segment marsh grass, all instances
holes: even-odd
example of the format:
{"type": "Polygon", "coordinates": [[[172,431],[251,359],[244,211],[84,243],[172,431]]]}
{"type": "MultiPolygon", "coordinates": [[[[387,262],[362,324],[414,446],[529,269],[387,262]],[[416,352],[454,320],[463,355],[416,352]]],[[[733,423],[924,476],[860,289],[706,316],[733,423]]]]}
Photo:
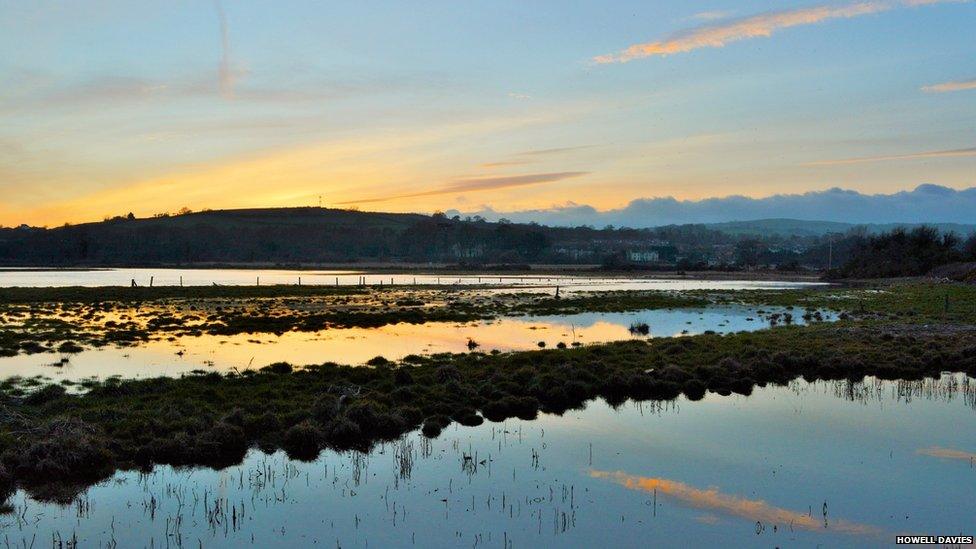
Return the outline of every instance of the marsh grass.
{"type": "Polygon", "coordinates": [[[557,314],[594,310],[609,311],[703,305],[702,297],[687,297],[671,292],[605,292],[565,299],[529,292],[489,294],[482,288],[390,288],[282,286],[230,286],[226,287],[54,288],[0,288],[0,356],[49,352],[77,353],[86,348],[109,345],[130,346],[154,339],[204,335],[281,334],[291,331],[312,332],[333,328],[378,327],[390,324],[485,320],[506,316],[557,314]]]}
{"type": "Polygon", "coordinates": [[[708,391],[721,395],[750,394],[755,385],[787,384],[794,379],[859,380],[869,375],[884,379],[918,380],[950,371],[976,375],[976,330],[965,307],[976,303],[971,286],[897,286],[881,292],[839,298],[811,293],[793,293],[794,303],[776,295],[777,305],[820,309],[828,300],[861,301],[860,311],[841,323],[779,327],[761,332],[634,340],[600,345],[493,354],[477,352],[408,357],[397,363],[377,358],[364,368],[329,364],[299,367],[284,363],[224,375],[203,372],[178,378],[86,380],[86,394],[76,394],[36,378],[7,380],[0,385],[0,479],[0,488],[17,484],[40,498],[61,499],[120,468],[147,468],[157,464],[223,466],[241,461],[248,448],[282,449],[297,458],[312,459],[322,448],[363,449],[420,427],[424,435],[435,438],[452,422],[468,425],[511,418],[532,419],[540,412],[560,414],[600,397],[615,406],[627,401],[669,401],[683,394],[690,400],[702,399],[708,391]],[[942,316],[932,304],[948,290],[959,308],[942,316]]]}
{"type": "Polygon", "coordinates": [[[0,433],[1,462],[19,484],[43,494],[50,479],[73,479],[84,485],[120,467],[148,467],[156,463],[223,465],[239,462],[248,447],[283,448],[296,458],[311,459],[324,447],[365,449],[377,441],[390,440],[421,425],[424,435],[435,437],[452,421],[467,425],[510,418],[533,419],[539,412],[562,413],[600,396],[615,405],[629,400],[671,400],[683,393],[690,401],[702,398],[706,392],[750,394],[754,385],[785,384],[794,379],[860,379],[869,374],[887,379],[918,379],[948,370],[976,375],[976,348],[973,332],[947,332],[939,327],[901,332],[869,327],[814,326],[777,328],[768,332],[634,341],[571,349],[488,355],[473,353],[422,358],[419,363],[360,367],[328,365],[288,369],[279,367],[225,376],[213,373],[173,379],[111,380],[93,385],[83,396],[45,388],[17,397],[11,389],[2,394],[3,409],[16,411],[19,422],[5,414],[0,433]]]}

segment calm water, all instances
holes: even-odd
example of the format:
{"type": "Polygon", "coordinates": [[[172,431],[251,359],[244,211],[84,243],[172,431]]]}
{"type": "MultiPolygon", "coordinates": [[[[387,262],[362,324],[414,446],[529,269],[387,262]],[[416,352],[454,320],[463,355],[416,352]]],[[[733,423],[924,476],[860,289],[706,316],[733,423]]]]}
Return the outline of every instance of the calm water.
{"type": "Polygon", "coordinates": [[[958,377],[923,383],[804,383],[758,389],[750,397],[709,395],[701,402],[678,401],[664,406],[626,404],[615,410],[597,401],[584,411],[470,428],[453,426],[429,444],[416,433],[367,454],[324,452],[316,462],[304,463],[253,451],[242,465],[223,470],[158,468],[149,474],[125,472],[87,491],[77,503],[64,507],[34,501],[21,492],[12,499],[13,513],[0,516],[0,531],[10,546],[47,546],[51,540],[77,539],[82,546],[157,547],[308,547],[498,547],[795,546],[856,547],[892,545],[896,534],[972,534],[976,525],[976,467],[976,416],[973,387],[958,377]]]}
{"type": "Polygon", "coordinates": [[[803,282],[618,278],[602,278],[582,276],[554,276],[494,274],[490,275],[435,275],[408,273],[380,273],[365,271],[316,271],[221,269],[163,269],[124,268],[88,270],[0,270],[0,287],[129,286],[132,279],[141,286],[149,286],[151,277],[154,286],[170,286],[182,284],[188,286],[210,285],[297,284],[300,278],[303,285],[357,285],[363,276],[368,285],[393,284],[401,286],[413,284],[468,285],[499,285],[529,287],[551,287],[558,285],[572,291],[625,290],[645,289],[650,290],[734,289],[785,289],[820,284],[803,282]]]}
{"type": "MultiPolygon", "coordinates": [[[[197,369],[238,370],[258,368],[281,360],[299,365],[324,363],[361,364],[379,355],[392,360],[412,354],[455,353],[468,352],[469,341],[475,341],[482,352],[538,349],[541,341],[550,349],[563,342],[566,346],[631,339],[635,337],[654,337],[701,333],[710,330],[720,333],[757,330],[769,327],[768,315],[783,309],[765,307],[763,316],[754,308],[734,306],[718,306],[699,309],[663,309],[624,313],[595,313],[511,318],[469,323],[433,322],[422,324],[394,324],[376,328],[339,328],[313,332],[288,332],[278,336],[271,334],[244,334],[233,336],[186,336],[172,341],[160,340],[147,342],[136,347],[104,348],[68,355],[49,353],[0,358],[0,377],[44,375],[56,380],[112,376],[137,377],[176,375],[197,369]],[[648,335],[630,333],[631,324],[647,323],[648,335]]],[[[802,312],[794,311],[796,324],[803,324],[802,312]]],[[[834,315],[826,314],[824,320],[832,320],[834,315]]]]}

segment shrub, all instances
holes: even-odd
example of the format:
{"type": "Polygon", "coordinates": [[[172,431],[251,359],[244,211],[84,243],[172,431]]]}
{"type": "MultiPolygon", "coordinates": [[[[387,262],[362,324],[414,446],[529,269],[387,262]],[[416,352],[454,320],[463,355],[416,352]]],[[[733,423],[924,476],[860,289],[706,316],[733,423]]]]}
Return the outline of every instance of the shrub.
{"type": "Polygon", "coordinates": [[[394,381],[396,385],[401,386],[405,386],[412,385],[414,381],[413,377],[408,367],[400,367],[395,370],[394,375],[394,381]]]}
{"type": "Polygon", "coordinates": [[[495,422],[499,422],[511,417],[517,417],[521,419],[529,420],[533,419],[537,416],[539,405],[538,400],[532,397],[523,397],[505,396],[498,400],[485,404],[482,408],[482,413],[485,419],[495,422]]]}
{"type": "Polygon", "coordinates": [[[706,387],[704,383],[697,379],[690,379],[684,383],[682,389],[685,396],[691,401],[697,401],[705,397],[706,387]]]}
{"type": "Polygon", "coordinates": [[[362,432],[359,426],[355,423],[344,417],[340,417],[330,424],[327,431],[327,439],[330,444],[341,447],[354,443],[361,438],[362,432]]]}
{"type": "Polygon", "coordinates": [[[472,409],[461,409],[452,414],[452,419],[462,425],[471,427],[481,425],[485,420],[472,409]]]}
{"type": "Polygon", "coordinates": [[[249,414],[244,417],[242,426],[245,432],[250,436],[255,437],[272,434],[279,429],[280,423],[277,416],[272,411],[266,411],[259,415],[249,414]]]}
{"type": "Polygon", "coordinates": [[[44,427],[44,435],[28,443],[27,447],[8,450],[3,457],[3,463],[13,475],[28,482],[41,484],[60,479],[73,478],[88,480],[96,480],[111,473],[114,467],[114,460],[106,445],[105,441],[93,427],[79,419],[73,418],[60,418],[52,421],[44,427]]]}
{"type": "Polygon", "coordinates": [[[423,435],[428,438],[435,438],[440,435],[443,429],[451,424],[451,419],[446,416],[440,415],[433,416],[426,419],[421,430],[423,435]]]}
{"type": "Polygon", "coordinates": [[[262,371],[264,371],[276,374],[287,374],[293,372],[293,367],[289,363],[283,362],[277,362],[263,368],[262,367],[262,371]]]}
{"type": "Polygon", "coordinates": [[[230,464],[238,461],[243,458],[248,446],[243,429],[236,425],[223,421],[218,421],[211,429],[200,434],[198,438],[197,454],[210,464],[230,464]]]}
{"type": "Polygon", "coordinates": [[[324,438],[322,430],[310,421],[306,420],[291,427],[285,432],[283,443],[283,447],[290,457],[302,460],[310,460],[317,457],[321,444],[324,438]]]}
{"type": "Polygon", "coordinates": [[[24,404],[35,406],[45,404],[60,398],[66,394],[66,388],[60,385],[50,384],[28,394],[24,399],[24,404]]]}
{"type": "Polygon", "coordinates": [[[650,327],[647,323],[641,322],[637,323],[632,323],[629,328],[629,332],[633,335],[641,335],[645,336],[649,334],[650,330],[650,327]]]}
{"type": "Polygon", "coordinates": [[[338,412],[338,397],[328,393],[323,393],[318,396],[313,403],[311,412],[314,419],[323,424],[327,424],[335,418],[338,412]]]}
{"type": "Polygon", "coordinates": [[[451,381],[456,381],[461,379],[461,374],[457,367],[452,365],[445,365],[438,368],[436,372],[436,377],[439,383],[445,383],[451,381]]]}

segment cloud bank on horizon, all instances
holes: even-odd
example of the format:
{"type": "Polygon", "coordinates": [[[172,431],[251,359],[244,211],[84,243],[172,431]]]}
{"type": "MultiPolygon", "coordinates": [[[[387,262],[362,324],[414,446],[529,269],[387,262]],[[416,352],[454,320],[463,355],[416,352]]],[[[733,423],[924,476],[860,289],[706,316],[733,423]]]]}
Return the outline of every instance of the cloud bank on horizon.
{"type": "Polygon", "coordinates": [[[644,198],[633,200],[624,208],[601,211],[589,205],[571,204],[546,209],[500,212],[487,207],[475,212],[448,211],[449,215],[479,215],[489,220],[508,219],[515,222],[535,222],[546,225],[565,226],[593,225],[598,226],[610,225],[642,228],[673,224],[712,223],[778,218],[841,222],[857,224],[918,223],[949,223],[976,224],[976,187],[960,190],[924,183],[912,190],[886,194],[867,194],[836,188],[799,194],[783,194],[760,198],[736,196],[698,200],[678,200],[672,197],[644,198]]]}

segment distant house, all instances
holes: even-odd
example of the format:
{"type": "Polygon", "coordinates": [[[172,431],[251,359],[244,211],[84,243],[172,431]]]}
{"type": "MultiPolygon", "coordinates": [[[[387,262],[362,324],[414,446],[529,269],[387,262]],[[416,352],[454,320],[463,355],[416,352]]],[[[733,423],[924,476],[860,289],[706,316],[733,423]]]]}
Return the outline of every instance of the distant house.
{"type": "Polygon", "coordinates": [[[559,247],[554,250],[555,253],[559,255],[565,256],[574,260],[578,260],[586,258],[592,258],[594,255],[594,251],[589,249],[584,249],[572,247],[559,247]]]}
{"type": "Polygon", "coordinates": [[[658,262],[660,258],[660,254],[654,250],[650,250],[648,251],[632,251],[628,252],[628,257],[629,261],[637,263],[649,263],[658,262]]]}
{"type": "Polygon", "coordinates": [[[627,257],[630,262],[637,263],[672,263],[676,261],[677,253],[677,248],[669,244],[652,246],[636,250],[631,250],[627,253],[627,257]]]}

